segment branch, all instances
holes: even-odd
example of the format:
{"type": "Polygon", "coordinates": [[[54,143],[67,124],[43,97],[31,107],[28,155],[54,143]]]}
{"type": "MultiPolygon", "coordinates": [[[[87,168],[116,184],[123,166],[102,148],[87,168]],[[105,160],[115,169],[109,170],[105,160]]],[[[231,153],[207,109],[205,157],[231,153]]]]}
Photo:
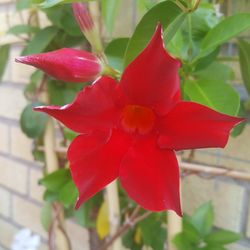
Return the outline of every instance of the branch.
{"type": "Polygon", "coordinates": [[[139,212],[141,208],[140,206],[137,206],[128,220],[118,229],[116,233],[103,244],[104,245],[100,247],[99,250],[107,250],[109,246],[111,246],[115,240],[121,236],[122,235],[139,222],[143,220],[149,216],[152,212],[150,211],[148,211],[143,214],[139,216],[136,216],[139,212]]]}

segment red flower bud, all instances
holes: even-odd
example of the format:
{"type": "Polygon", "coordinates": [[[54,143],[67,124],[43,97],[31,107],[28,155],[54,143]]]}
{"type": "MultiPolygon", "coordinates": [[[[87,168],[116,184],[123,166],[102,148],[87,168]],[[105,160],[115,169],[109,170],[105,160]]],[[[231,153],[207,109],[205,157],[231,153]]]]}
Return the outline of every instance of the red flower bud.
{"type": "Polygon", "coordinates": [[[70,82],[83,82],[92,81],[96,79],[100,75],[102,71],[102,67],[101,62],[95,55],[88,52],[75,49],[65,48],[54,51],[45,53],[29,55],[25,56],[17,57],[14,61],[30,65],[42,70],[49,75],[59,80],[70,82]]]}
{"type": "Polygon", "coordinates": [[[80,28],[84,35],[91,45],[93,50],[97,52],[102,52],[103,49],[102,46],[101,40],[96,28],[90,12],[89,13],[88,5],[85,3],[74,3],[72,4],[72,8],[74,15],[74,16],[80,28]]]}
{"type": "Polygon", "coordinates": [[[94,23],[90,14],[88,10],[88,7],[86,3],[73,3],[72,6],[73,12],[76,20],[79,25],[82,32],[84,32],[92,30],[94,27],[94,23]]]}

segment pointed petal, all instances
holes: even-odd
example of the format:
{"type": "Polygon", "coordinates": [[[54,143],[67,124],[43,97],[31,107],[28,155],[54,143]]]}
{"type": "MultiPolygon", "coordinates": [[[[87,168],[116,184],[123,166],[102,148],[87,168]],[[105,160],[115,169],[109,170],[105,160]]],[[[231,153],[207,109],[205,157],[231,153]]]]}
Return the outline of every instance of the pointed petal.
{"type": "Polygon", "coordinates": [[[174,152],[170,150],[162,150],[157,147],[154,138],[148,138],[140,141],[132,147],[130,149],[122,161],[120,172],[120,180],[122,185],[127,192],[130,198],[137,202],[139,205],[148,210],[156,211],[169,210],[174,210],[179,215],[181,215],[179,188],[179,167],[174,152]]]}
{"type": "Polygon", "coordinates": [[[180,66],[180,62],[169,55],[164,47],[162,36],[162,29],[161,25],[158,25],[156,31],[148,45],[134,61],[130,63],[123,73],[120,86],[125,95],[130,103],[145,106],[153,107],[158,113],[166,113],[179,98],[179,88],[180,90],[179,81],[178,70],[180,66]]]}
{"type": "Polygon", "coordinates": [[[82,133],[88,132],[90,130],[102,128],[109,128],[113,127],[118,120],[119,114],[119,108],[117,108],[114,101],[116,97],[117,84],[115,80],[111,78],[107,77],[102,77],[96,81],[93,85],[89,87],[85,87],[83,91],[80,92],[74,101],[70,104],[62,107],[54,106],[40,106],[33,109],[36,111],[44,112],[55,118],[71,129],[77,132],[82,133]]]}
{"type": "Polygon", "coordinates": [[[159,137],[158,143],[161,148],[166,148],[178,150],[187,149],[199,148],[218,147],[225,147],[226,143],[227,143],[230,131],[236,124],[244,120],[244,119],[236,117],[226,115],[215,111],[205,106],[192,102],[183,102],[178,103],[162,120],[159,126],[162,134],[159,137]]]}
{"type": "Polygon", "coordinates": [[[73,141],[68,150],[67,156],[70,163],[70,167],[73,179],[79,191],[79,198],[76,205],[77,208],[85,201],[91,197],[107,185],[118,177],[120,163],[124,155],[127,151],[131,141],[128,136],[117,131],[110,132],[109,129],[105,131],[95,131],[88,135],[80,135],[73,141]]]}
{"type": "Polygon", "coordinates": [[[49,52],[24,56],[18,57],[14,60],[17,62],[33,66],[37,68],[42,70],[49,75],[59,80],[69,82],[83,82],[92,81],[96,79],[100,75],[102,70],[102,66],[100,61],[95,55],[85,51],[75,49],[67,48],[61,49],[49,52]]]}

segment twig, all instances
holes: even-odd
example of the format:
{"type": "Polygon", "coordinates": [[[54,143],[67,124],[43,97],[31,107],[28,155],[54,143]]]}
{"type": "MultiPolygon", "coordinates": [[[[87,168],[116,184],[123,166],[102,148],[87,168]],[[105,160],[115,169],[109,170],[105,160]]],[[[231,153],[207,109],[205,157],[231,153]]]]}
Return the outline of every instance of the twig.
{"type": "Polygon", "coordinates": [[[39,95],[41,94],[48,79],[48,75],[47,74],[43,74],[43,75],[38,87],[35,92],[35,96],[33,98],[34,102],[35,101],[39,99],[39,95]]]}
{"type": "MultiPolygon", "coordinates": [[[[98,249],[101,250],[105,250],[110,246],[112,245],[114,241],[122,235],[136,224],[141,221],[148,217],[152,212],[150,211],[148,211],[143,214],[137,217],[132,218],[134,219],[129,218],[117,231],[105,244],[98,249]]],[[[136,213],[138,212],[138,208],[136,208],[132,214],[136,211],[136,213]]]]}

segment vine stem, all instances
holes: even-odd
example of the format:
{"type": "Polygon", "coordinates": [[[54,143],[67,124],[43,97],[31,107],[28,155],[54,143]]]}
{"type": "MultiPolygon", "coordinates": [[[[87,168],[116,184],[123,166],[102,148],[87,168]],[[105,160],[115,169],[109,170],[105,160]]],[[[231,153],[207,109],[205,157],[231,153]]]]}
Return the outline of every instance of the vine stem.
{"type": "MultiPolygon", "coordinates": [[[[55,236],[55,245],[52,244],[52,238],[49,242],[49,248],[54,247],[54,249],[67,250],[71,250],[69,239],[64,228],[64,214],[63,207],[56,203],[55,202],[54,207],[55,217],[56,223],[52,221],[52,224],[50,229],[49,232],[50,233],[49,238],[51,238],[51,235],[55,236]]],[[[49,118],[46,126],[43,140],[44,142],[44,150],[45,156],[46,170],[48,173],[53,172],[59,169],[59,164],[56,152],[54,150],[56,145],[55,140],[55,131],[53,121],[51,118],[49,118]]],[[[43,100],[44,102],[50,104],[49,95],[46,89],[43,94],[43,100]]],[[[46,77],[45,74],[42,80],[42,85],[46,83],[46,77]]]]}
{"type": "MultiPolygon", "coordinates": [[[[99,250],[106,250],[119,238],[126,232],[135,225],[139,222],[143,220],[149,216],[152,212],[150,211],[148,211],[141,215],[138,215],[138,214],[140,210],[140,206],[136,207],[129,219],[120,227],[118,229],[114,235],[105,243],[104,244],[99,250]]],[[[114,250],[119,250],[122,248],[117,248],[114,250]]]]}

